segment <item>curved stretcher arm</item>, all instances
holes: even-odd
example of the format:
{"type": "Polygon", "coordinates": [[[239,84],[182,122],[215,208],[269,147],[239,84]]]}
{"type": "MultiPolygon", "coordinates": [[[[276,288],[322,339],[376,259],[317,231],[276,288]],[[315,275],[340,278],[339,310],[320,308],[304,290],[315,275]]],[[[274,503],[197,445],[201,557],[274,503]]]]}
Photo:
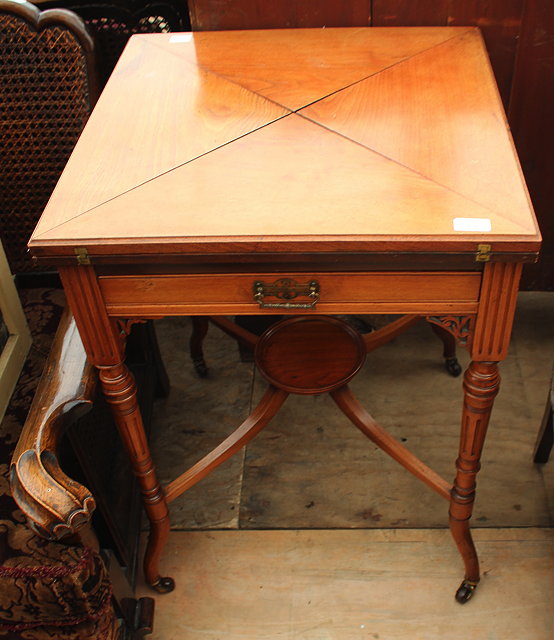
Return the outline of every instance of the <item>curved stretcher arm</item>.
{"type": "Polygon", "coordinates": [[[62,435],[71,423],[91,409],[96,385],[96,372],[87,359],[81,340],[71,313],[66,309],[61,320],[44,370],[11,462],[10,480],[13,497],[25,515],[29,524],[40,536],[50,539],[60,539],[75,533],[88,522],[96,505],[93,497],[88,489],[69,478],[60,468],[57,457],[57,447],[62,435]]]}

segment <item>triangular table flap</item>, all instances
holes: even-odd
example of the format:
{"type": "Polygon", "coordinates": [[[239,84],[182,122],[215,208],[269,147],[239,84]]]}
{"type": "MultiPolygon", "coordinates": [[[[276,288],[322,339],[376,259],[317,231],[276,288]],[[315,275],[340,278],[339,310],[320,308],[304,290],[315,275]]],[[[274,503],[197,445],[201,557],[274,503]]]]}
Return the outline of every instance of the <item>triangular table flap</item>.
{"type": "MultiPolygon", "coordinates": [[[[199,158],[194,162],[177,168],[43,234],[37,239],[41,244],[48,243],[94,246],[96,239],[121,241],[122,245],[135,245],[140,254],[140,242],[156,240],[190,244],[188,250],[194,251],[194,241],[202,237],[216,243],[223,237],[236,240],[275,237],[317,238],[350,235],[353,239],[386,235],[409,237],[430,236],[457,241],[453,220],[459,217],[490,221],[492,236],[525,234],[526,230],[412,171],[299,116],[292,114],[199,158]]],[[[468,233],[457,236],[467,239],[468,233]]]]}
{"type": "Polygon", "coordinates": [[[113,198],[179,165],[187,162],[285,115],[288,111],[248,90],[197,67],[192,60],[169,54],[144,37],[136,36],[131,39],[95,108],[61,177],[35,233],[40,233],[113,198]]]}
{"type": "Polygon", "coordinates": [[[471,30],[381,72],[301,111],[302,115],[370,148],[412,169],[516,223],[529,218],[531,209],[494,80],[479,33],[471,30]]]}
{"type": "Polygon", "coordinates": [[[193,46],[197,62],[201,67],[227,78],[292,110],[296,110],[413,55],[436,45],[471,29],[467,27],[451,28],[421,27],[415,28],[361,28],[262,30],[207,32],[194,33],[192,42],[167,34],[156,36],[156,43],[177,55],[190,59],[193,46]]]}

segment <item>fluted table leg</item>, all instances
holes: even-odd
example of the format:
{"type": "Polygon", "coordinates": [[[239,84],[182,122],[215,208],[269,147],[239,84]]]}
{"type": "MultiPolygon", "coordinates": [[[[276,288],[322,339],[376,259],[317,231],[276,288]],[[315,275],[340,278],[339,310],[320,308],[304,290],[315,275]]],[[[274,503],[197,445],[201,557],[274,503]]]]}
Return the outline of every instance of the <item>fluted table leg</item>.
{"type": "Polygon", "coordinates": [[[173,579],[160,577],[158,570],[158,563],[169,534],[170,524],[167,504],[156,475],[145,434],[137,400],[136,386],[132,375],[122,362],[113,366],[98,366],[100,380],[105,397],[111,408],[122,439],[141,489],[143,504],[150,523],[150,534],[144,560],[145,579],[152,587],[161,592],[171,591],[174,587],[173,579]]]}
{"type": "Polygon", "coordinates": [[[464,376],[464,402],[460,440],[459,454],[456,464],[457,472],[451,494],[449,518],[451,532],[461,554],[465,565],[465,578],[456,594],[457,602],[466,602],[472,595],[480,579],[479,563],[469,527],[469,522],[472,514],[476,487],[476,476],[480,468],[480,459],[494,399],[498,391],[500,379],[498,372],[497,362],[471,362],[464,376]]]}

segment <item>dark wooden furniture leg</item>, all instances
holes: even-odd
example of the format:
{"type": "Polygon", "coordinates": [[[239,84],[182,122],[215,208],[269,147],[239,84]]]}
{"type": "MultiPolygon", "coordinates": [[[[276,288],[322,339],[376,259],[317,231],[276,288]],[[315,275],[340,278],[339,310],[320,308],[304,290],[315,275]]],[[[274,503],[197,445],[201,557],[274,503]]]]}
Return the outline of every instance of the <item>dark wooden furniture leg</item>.
{"type": "Polygon", "coordinates": [[[141,489],[143,504],[150,523],[150,533],[144,560],[144,572],[146,581],[160,593],[171,591],[174,587],[173,578],[160,576],[158,568],[159,560],[168,537],[170,525],[167,502],[157,478],[151,457],[137,400],[136,388],[133,377],[123,362],[124,355],[125,333],[119,330],[115,321],[107,315],[94,269],[90,266],[60,267],[60,275],[89,361],[98,369],[101,386],[113,413],[115,421],[141,489]]]}
{"type": "Polygon", "coordinates": [[[456,339],[452,334],[441,326],[434,323],[429,323],[432,330],[443,343],[443,356],[447,372],[453,377],[457,377],[462,373],[462,369],[456,357],[456,339]]]}
{"type": "Polygon", "coordinates": [[[208,374],[208,368],[205,361],[203,351],[203,342],[209,328],[209,318],[206,316],[192,316],[192,330],[189,344],[190,354],[194,368],[199,377],[206,377],[208,374]]]}
{"type": "Polygon", "coordinates": [[[549,395],[547,401],[543,418],[537,438],[533,459],[535,463],[547,463],[554,443],[554,422],[553,418],[554,400],[554,376],[553,376],[549,395]]]}

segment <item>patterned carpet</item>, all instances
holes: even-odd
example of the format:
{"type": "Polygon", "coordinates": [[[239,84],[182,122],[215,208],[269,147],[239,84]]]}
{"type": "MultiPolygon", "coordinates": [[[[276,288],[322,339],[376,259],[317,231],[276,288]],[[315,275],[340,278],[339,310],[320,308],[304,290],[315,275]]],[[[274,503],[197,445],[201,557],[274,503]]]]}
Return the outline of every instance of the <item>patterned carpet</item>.
{"type": "Polygon", "coordinates": [[[33,339],[33,344],[4,418],[0,425],[0,637],[9,640],[42,640],[48,638],[75,640],[82,638],[111,639],[115,637],[115,625],[111,607],[111,588],[102,560],[93,550],[46,541],[38,537],[25,525],[23,515],[11,497],[9,485],[9,464],[48,354],[64,305],[64,297],[59,289],[30,289],[21,291],[20,295],[33,339]]]}

